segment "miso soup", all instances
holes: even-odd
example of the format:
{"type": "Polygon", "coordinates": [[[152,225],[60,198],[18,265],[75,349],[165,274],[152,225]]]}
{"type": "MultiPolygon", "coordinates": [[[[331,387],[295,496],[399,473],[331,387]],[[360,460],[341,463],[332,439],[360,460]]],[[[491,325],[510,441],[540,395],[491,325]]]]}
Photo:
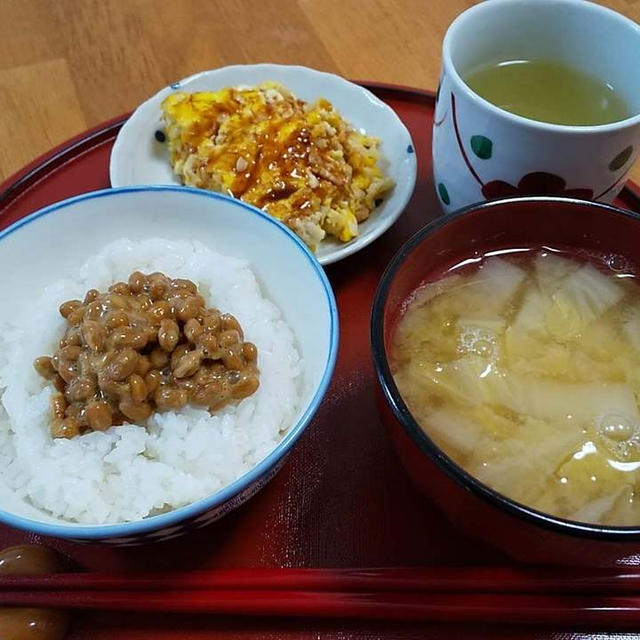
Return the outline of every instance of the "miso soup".
{"type": "Polygon", "coordinates": [[[533,249],[480,258],[474,264],[452,269],[444,277],[419,289],[408,303],[394,335],[391,350],[392,373],[401,394],[421,427],[453,460],[480,481],[512,499],[544,512],[571,520],[612,525],[640,525],[640,290],[634,273],[621,257],[585,259],[549,249],[533,249]]]}

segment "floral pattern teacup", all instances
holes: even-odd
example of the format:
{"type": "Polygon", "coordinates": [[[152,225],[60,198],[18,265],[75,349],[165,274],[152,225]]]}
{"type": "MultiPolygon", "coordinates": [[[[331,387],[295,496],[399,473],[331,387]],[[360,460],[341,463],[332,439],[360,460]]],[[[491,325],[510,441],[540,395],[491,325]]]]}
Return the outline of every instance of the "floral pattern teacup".
{"type": "Polygon", "coordinates": [[[475,6],[460,15],[448,29],[443,46],[443,71],[437,97],[433,131],[433,161],[435,185],[444,210],[449,211],[486,199],[523,195],[557,195],[611,202],[621,189],[640,148],[640,75],[637,70],[640,57],[640,26],[609,9],[581,0],[492,0],[475,6]],[[573,126],[544,123],[519,116],[498,108],[473,92],[461,78],[465,73],[482,64],[516,59],[554,60],[588,72],[611,83],[628,105],[632,117],[621,121],[597,126],[573,126]]]}

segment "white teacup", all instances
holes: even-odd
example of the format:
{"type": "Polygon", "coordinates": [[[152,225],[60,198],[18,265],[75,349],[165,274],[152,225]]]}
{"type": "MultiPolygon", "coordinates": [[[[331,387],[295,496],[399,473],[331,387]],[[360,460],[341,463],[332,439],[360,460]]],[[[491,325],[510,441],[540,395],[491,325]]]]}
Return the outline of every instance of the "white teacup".
{"type": "Polygon", "coordinates": [[[435,185],[444,210],[449,211],[481,200],[518,195],[561,195],[611,202],[621,189],[640,148],[640,26],[613,11],[584,0],[487,0],[462,13],[449,27],[443,43],[443,69],[436,105],[433,133],[433,161],[435,185]],[[632,116],[622,121],[596,126],[571,126],[545,123],[516,115],[499,108],[474,93],[461,79],[466,73],[482,64],[517,59],[541,59],[564,63],[608,81],[626,102],[632,116]]]}

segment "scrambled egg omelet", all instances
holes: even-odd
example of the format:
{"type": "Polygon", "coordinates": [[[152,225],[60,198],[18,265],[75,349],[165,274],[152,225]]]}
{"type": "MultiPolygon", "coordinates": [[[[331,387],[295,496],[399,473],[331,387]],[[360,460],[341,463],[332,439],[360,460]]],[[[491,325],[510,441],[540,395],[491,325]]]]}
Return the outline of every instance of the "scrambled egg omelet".
{"type": "Polygon", "coordinates": [[[226,88],[215,92],[173,93],[163,100],[162,109],[174,171],[186,185],[227,193],[261,208],[290,227],[314,250],[328,234],[346,243],[358,235],[358,223],[367,219],[381,197],[393,187],[393,181],[379,168],[379,140],[355,131],[326,100],[320,99],[311,105],[298,99],[283,87],[274,83],[266,83],[253,88],[226,88]]]}

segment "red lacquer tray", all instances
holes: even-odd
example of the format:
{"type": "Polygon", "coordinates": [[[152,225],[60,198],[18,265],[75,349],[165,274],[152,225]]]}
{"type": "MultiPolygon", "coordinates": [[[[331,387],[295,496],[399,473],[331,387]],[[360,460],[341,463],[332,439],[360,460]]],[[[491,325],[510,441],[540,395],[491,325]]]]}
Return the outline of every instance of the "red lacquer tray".
{"type": "MultiPolygon", "coordinates": [[[[431,130],[435,98],[431,93],[377,85],[368,87],[395,109],[412,134],[416,149],[419,171],[415,193],[405,213],[387,233],[368,248],[326,269],[337,296],[341,326],[339,357],[333,381],[319,413],[279,474],[255,498],[222,520],[183,538],[144,547],[118,549],[45,540],[90,570],[135,570],[179,568],[283,566],[354,567],[390,565],[474,565],[507,563],[511,560],[471,539],[453,527],[411,485],[394,455],[373,401],[375,381],[369,346],[369,315],[372,298],[383,269],[400,245],[416,230],[440,213],[431,173],[431,130]]],[[[123,614],[84,614],[76,617],[69,640],[117,638],[121,640],[146,639],[259,638],[263,639],[432,638],[532,638],[567,637],[566,630],[399,624],[301,621],[123,614]]],[[[109,187],[108,169],[110,149],[124,119],[115,120],[84,134],[39,159],[0,186],[0,229],[51,202],[87,191],[109,187]]],[[[622,192],[617,204],[640,212],[640,191],[630,183],[622,192]]],[[[0,526],[0,547],[40,539],[0,526]]],[[[578,619],[570,638],[602,637],[581,632],[578,619]]]]}

